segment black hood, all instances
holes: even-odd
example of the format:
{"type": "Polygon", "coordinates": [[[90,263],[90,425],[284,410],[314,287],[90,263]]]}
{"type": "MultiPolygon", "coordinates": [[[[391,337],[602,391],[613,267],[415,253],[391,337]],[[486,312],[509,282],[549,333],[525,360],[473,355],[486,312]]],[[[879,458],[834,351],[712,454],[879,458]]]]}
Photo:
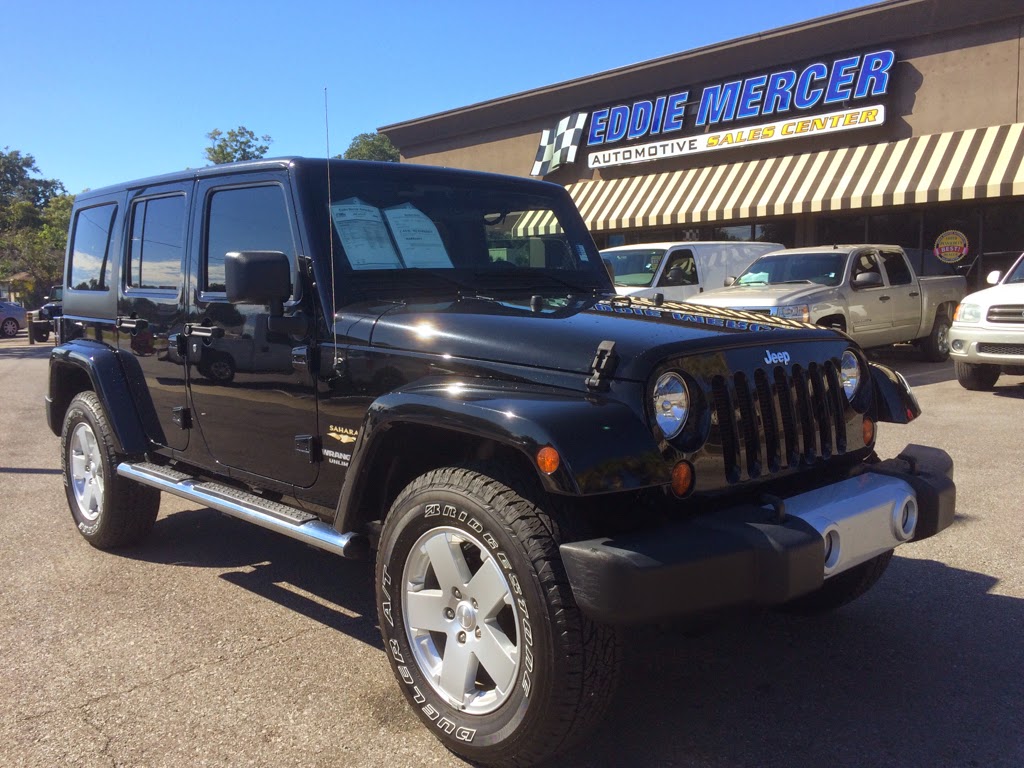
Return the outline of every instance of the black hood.
{"type": "Polygon", "coordinates": [[[387,310],[375,323],[370,340],[373,346],[469,359],[498,362],[584,374],[589,372],[599,343],[612,340],[619,360],[615,378],[644,381],[653,367],[670,356],[739,347],[757,347],[804,340],[836,339],[834,332],[798,322],[724,309],[676,303],[655,304],[652,300],[620,298],[612,300],[593,299],[549,301],[533,312],[529,300],[502,301],[463,299],[431,303],[409,303],[387,310]]]}

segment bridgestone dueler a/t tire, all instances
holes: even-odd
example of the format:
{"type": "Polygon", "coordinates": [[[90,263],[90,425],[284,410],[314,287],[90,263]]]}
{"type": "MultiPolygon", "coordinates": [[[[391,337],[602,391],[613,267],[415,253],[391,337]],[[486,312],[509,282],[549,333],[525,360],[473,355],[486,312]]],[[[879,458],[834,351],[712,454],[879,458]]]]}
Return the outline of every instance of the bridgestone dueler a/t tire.
{"type": "MultiPolygon", "coordinates": [[[[426,473],[406,487],[393,504],[381,534],[376,571],[379,620],[386,652],[402,691],[425,724],[449,749],[471,760],[494,766],[531,766],[570,747],[601,719],[614,689],[622,656],[616,630],[587,621],[576,605],[557,549],[562,536],[556,519],[514,489],[516,480],[501,481],[467,468],[445,468],[426,473]],[[472,578],[463,592],[443,586],[445,575],[424,579],[421,593],[415,590],[416,574],[433,574],[433,551],[441,536],[440,566],[451,551],[462,574],[481,573],[489,566],[492,593],[496,584],[509,587],[502,618],[503,637],[514,641],[519,661],[491,711],[466,712],[476,704],[455,707],[444,693],[442,671],[432,680],[421,666],[423,655],[442,652],[441,670],[448,661],[448,646],[464,653],[478,625],[487,629],[481,604],[480,625],[474,623],[472,578]],[[456,621],[460,624],[425,635],[406,615],[405,602],[428,596],[432,602],[454,592],[453,602],[441,610],[435,601],[419,625],[456,621]],[[469,638],[453,639],[462,627],[469,638]],[[409,633],[418,633],[415,651],[409,633]]],[[[479,670],[488,671],[481,661],[476,674],[465,675],[469,701],[491,682],[479,670]]]]}
{"type": "Polygon", "coordinates": [[[894,551],[890,550],[827,580],[819,590],[782,605],[784,611],[797,614],[812,615],[827,613],[851,602],[866,593],[881,577],[887,568],[893,556],[894,551]]]}
{"type": "Polygon", "coordinates": [[[138,542],[150,532],[158,515],[161,493],[156,489],[133,482],[117,475],[116,468],[121,459],[115,451],[108,420],[98,398],[93,392],[87,391],[79,394],[71,401],[63,423],[61,441],[63,478],[70,511],[77,528],[84,538],[97,548],[106,549],[130,545],[138,542]],[[96,473],[102,480],[102,491],[93,517],[83,515],[75,494],[72,475],[73,456],[71,455],[76,429],[84,423],[96,438],[96,473]]]}

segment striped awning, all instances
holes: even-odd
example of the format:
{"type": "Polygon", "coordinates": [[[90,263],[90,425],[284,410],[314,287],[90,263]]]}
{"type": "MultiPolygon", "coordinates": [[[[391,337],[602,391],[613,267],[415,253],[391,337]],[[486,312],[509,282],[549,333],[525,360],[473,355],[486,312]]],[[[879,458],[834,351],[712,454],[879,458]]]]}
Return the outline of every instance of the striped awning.
{"type": "MultiPolygon", "coordinates": [[[[567,187],[591,231],[595,231],[732,221],[817,212],[853,210],[1018,195],[1024,195],[1024,122],[1014,124],[920,136],[893,142],[770,158],[620,179],[579,182],[567,187]]],[[[532,234],[545,234],[550,221],[539,215],[528,223],[532,234]]]]}

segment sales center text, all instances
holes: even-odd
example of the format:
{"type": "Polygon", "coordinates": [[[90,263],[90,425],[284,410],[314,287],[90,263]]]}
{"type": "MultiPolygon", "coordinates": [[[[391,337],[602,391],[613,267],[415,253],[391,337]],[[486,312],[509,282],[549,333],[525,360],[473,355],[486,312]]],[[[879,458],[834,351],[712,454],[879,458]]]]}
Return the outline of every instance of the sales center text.
{"type": "Polygon", "coordinates": [[[733,121],[775,115],[785,122],[717,134],[650,142],[644,145],[640,157],[634,153],[628,158],[611,159],[615,150],[601,149],[613,143],[663,136],[682,130],[689,96],[688,90],[648,100],[600,109],[592,113],[587,142],[601,157],[591,159],[591,167],[713,149],[725,146],[874,124],[884,119],[884,110],[853,108],[849,102],[885,95],[888,90],[890,72],[895,62],[895,55],[890,49],[838,59],[830,63],[812,63],[799,72],[787,70],[704,87],[697,107],[695,127],[705,129],[733,121]],[[840,113],[812,118],[796,118],[786,121],[784,115],[793,110],[806,111],[819,106],[847,107],[840,113]]]}

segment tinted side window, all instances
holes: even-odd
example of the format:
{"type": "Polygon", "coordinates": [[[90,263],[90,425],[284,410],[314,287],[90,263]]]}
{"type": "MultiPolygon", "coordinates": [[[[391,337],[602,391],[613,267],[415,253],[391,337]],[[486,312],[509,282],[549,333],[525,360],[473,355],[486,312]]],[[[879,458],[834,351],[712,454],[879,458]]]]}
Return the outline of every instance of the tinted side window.
{"type": "Polygon", "coordinates": [[[883,260],[885,270],[888,276],[890,285],[904,285],[912,283],[913,278],[903,256],[897,252],[882,252],[881,256],[883,260]]]}
{"type": "Polygon", "coordinates": [[[145,200],[135,203],[132,210],[132,230],[127,285],[131,288],[176,290],[180,281],[185,232],[185,196],[180,195],[145,200]]]}
{"type": "Polygon", "coordinates": [[[81,210],[76,213],[72,241],[72,252],[69,270],[69,287],[76,290],[107,290],[108,259],[112,224],[118,207],[112,203],[81,210]]]}
{"type": "Polygon", "coordinates": [[[209,198],[203,285],[205,291],[224,292],[224,261],[226,253],[249,250],[283,251],[294,264],[294,246],[283,189],[277,184],[255,187],[227,189],[214,192],[209,198]]]}

